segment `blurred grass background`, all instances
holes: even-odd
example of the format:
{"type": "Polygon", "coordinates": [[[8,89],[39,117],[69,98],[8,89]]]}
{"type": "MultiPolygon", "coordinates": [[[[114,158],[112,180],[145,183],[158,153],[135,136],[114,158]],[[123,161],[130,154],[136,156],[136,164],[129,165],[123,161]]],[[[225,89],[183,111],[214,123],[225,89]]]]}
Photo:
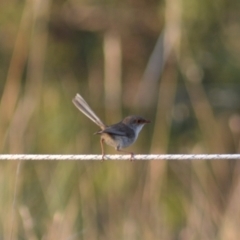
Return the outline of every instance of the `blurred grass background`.
{"type": "MultiPolygon", "coordinates": [[[[40,0],[1,0],[0,29],[0,141],[1,153],[68,154],[100,154],[99,138],[92,134],[99,129],[74,107],[71,100],[78,91],[103,120],[109,124],[117,122],[126,115],[136,113],[152,120],[152,124],[145,127],[138,140],[130,149],[136,153],[238,153],[240,128],[240,14],[240,2],[236,0],[199,1],[193,0],[125,0],[121,1],[79,0],[60,1],[40,0]]],[[[26,162],[2,162],[0,168],[0,239],[85,239],[89,240],[98,239],[153,239],[176,240],[209,239],[234,240],[240,237],[240,211],[239,203],[240,189],[240,167],[237,161],[193,161],[109,162],[60,162],[56,161],[26,162]]],[[[107,147],[107,153],[115,153],[114,149],[107,147]]]]}

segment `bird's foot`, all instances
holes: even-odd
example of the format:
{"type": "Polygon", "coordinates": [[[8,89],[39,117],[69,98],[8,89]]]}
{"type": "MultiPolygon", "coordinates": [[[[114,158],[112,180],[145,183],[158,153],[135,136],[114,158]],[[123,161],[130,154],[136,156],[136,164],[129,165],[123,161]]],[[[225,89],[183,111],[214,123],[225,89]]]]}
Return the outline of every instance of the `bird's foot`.
{"type": "Polygon", "coordinates": [[[134,161],[135,160],[134,157],[134,153],[131,152],[130,155],[130,161],[134,161]]]}

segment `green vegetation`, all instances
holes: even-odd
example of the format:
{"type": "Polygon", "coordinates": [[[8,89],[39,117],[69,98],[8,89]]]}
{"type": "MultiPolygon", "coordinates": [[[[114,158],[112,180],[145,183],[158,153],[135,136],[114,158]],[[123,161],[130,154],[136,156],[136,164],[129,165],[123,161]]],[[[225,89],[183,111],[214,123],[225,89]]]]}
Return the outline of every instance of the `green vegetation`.
{"type": "MultiPolygon", "coordinates": [[[[240,27],[240,1],[220,0],[216,1],[176,0],[90,1],[8,1],[1,1],[0,27],[0,143],[1,153],[50,154],[100,154],[99,137],[92,134],[99,129],[74,107],[71,100],[77,92],[81,93],[103,121],[110,124],[118,121],[126,115],[135,113],[152,120],[151,124],[144,128],[137,142],[130,147],[133,152],[141,154],[156,153],[238,153],[240,149],[240,27]]],[[[238,161],[153,161],[149,162],[107,161],[103,163],[94,161],[39,161],[13,162],[0,161],[0,239],[30,239],[81,239],[94,240],[117,239],[132,240],[155,239],[172,240],[176,239],[193,240],[238,240],[240,233],[240,214],[239,199],[240,167],[238,161]]],[[[107,153],[114,154],[115,150],[107,146],[107,153]]]]}

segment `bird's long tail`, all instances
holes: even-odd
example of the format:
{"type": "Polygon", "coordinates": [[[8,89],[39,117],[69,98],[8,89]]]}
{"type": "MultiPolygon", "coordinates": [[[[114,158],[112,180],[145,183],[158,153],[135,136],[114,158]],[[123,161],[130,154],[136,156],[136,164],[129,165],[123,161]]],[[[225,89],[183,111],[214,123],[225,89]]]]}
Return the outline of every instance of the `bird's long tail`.
{"type": "Polygon", "coordinates": [[[85,115],[90,119],[102,129],[105,129],[106,127],[106,126],[94,112],[83,98],[80,94],[77,93],[75,97],[74,97],[72,101],[75,106],[85,115]]]}

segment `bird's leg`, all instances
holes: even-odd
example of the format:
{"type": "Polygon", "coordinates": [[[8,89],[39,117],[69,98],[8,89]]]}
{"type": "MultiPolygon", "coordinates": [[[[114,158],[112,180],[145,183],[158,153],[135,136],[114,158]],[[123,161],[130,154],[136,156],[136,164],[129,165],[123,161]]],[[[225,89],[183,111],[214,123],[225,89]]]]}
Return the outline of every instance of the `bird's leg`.
{"type": "Polygon", "coordinates": [[[103,142],[104,144],[104,139],[102,138],[100,138],[101,149],[102,153],[102,160],[101,160],[103,163],[105,154],[104,151],[104,146],[103,142]]]}
{"type": "Polygon", "coordinates": [[[131,154],[130,161],[134,161],[134,153],[133,152],[129,153],[131,154]]]}
{"type": "Polygon", "coordinates": [[[117,150],[117,151],[125,153],[130,154],[130,161],[133,161],[134,159],[134,153],[132,152],[125,151],[121,149],[120,150],[118,146],[116,150],[117,150]]]}

